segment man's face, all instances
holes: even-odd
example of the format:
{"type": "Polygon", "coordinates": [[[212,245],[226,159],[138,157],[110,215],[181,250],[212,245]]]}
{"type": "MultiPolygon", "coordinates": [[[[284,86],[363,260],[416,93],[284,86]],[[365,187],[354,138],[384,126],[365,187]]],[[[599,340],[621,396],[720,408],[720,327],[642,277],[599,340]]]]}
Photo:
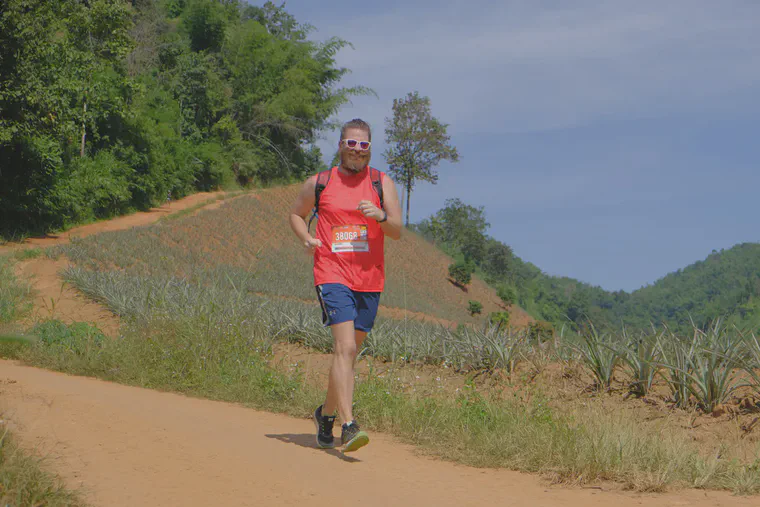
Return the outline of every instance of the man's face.
{"type": "Polygon", "coordinates": [[[369,163],[371,156],[371,148],[366,150],[361,150],[361,142],[369,142],[368,131],[358,128],[347,128],[343,138],[340,142],[339,149],[341,164],[344,168],[355,172],[359,172],[365,168],[369,163]],[[353,140],[357,141],[356,145],[352,147],[347,146],[345,140],[353,140]]]}

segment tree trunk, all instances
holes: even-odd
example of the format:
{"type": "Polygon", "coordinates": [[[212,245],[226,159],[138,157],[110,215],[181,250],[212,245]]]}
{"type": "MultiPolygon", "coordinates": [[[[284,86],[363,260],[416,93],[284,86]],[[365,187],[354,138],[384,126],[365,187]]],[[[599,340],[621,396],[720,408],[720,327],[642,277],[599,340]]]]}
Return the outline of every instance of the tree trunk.
{"type": "Polygon", "coordinates": [[[85,152],[86,127],[85,120],[86,113],[87,109],[87,105],[85,100],[83,107],[83,112],[82,135],[80,152],[80,156],[83,157],[85,152]]]}
{"type": "Polygon", "coordinates": [[[401,188],[400,197],[400,208],[402,211],[402,217],[403,215],[403,211],[405,208],[406,196],[406,182],[404,181],[400,181],[400,190],[401,188]]]}
{"type": "Polygon", "coordinates": [[[411,172],[410,170],[407,180],[407,191],[406,214],[406,227],[408,228],[409,224],[410,206],[411,182],[412,184],[411,172]]]}

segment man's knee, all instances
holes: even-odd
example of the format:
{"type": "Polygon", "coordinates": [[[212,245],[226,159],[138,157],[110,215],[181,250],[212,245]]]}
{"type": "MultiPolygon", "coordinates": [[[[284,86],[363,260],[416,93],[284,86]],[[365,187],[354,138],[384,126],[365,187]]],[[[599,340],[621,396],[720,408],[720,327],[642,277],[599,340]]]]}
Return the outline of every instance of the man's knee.
{"type": "Polygon", "coordinates": [[[357,351],[357,347],[355,341],[351,340],[351,341],[346,340],[342,341],[336,342],[335,347],[335,354],[339,355],[342,357],[352,359],[356,357],[357,351]]]}

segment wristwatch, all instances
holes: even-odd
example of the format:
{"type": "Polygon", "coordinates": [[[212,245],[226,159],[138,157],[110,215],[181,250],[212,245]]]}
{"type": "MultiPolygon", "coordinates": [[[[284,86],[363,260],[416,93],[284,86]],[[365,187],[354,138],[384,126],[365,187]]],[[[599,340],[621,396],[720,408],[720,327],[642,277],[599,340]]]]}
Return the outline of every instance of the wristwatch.
{"type": "Polygon", "coordinates": [[[387,221],[387,212],[384,211],[384,215],[382,219],[377,221],[379,222],[377,223],[381,223],[387,221]]]}

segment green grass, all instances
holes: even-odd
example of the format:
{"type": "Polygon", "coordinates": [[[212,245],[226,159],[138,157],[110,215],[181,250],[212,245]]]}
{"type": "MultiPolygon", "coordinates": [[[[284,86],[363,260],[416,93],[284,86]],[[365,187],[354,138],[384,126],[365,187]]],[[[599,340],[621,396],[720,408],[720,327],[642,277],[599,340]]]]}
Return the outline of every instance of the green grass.
{"type": "Polygon", "coordinates": [[[12,260],[7,257],[0,256],[0,324],[8,324],[21,318],[30,308],[30,302],[29,298],[31,290],[30,286],[18,280],[14,273],[12,260]]]}
{"type": "Polygon", "coordinates": [[[30,232],[16,232],[14,233],[4,233],[0,234],[0,245],[4,245],[10,243],[15,243],[20,242],[34,234],[30,232]]]}
{"type": "Polygon", "coordinates": [[[19,333],[5,333],[0,333],[0,357],[14,359],[18,357],[21,350],[31,344],[32,338],[19,333]]]}
{"type": "Polygon", "coordinates": [[[22,248],[13,253],[13,257],[18,260],[22,261],[36,258],[40,257],[46,252],[42,249],[38,248],[22,248]]]}
{"type": "MultiPolygon", "coordinates": [[[[66,490],[55,476],[45,471],[41,465],[41,461],[25,452],[16,445],[4,424],[0,424],[0,504],[19,506],[67,506],[84,505],[76,495],[66,490]]],[[[0,257],[0,324],[9,325],[25,314],[29,306],[30,287],[20,282],[14,275],[11,259],[0,257]]],[[[18,358],[34,346],[33,338],[25,335],[5,332],[0,334],[0,357],[18,358]]]]}
{"type": "MultiPolygon", "coordinates": [[[[357,383],[355,413],[365,428],[389,433],[443,458],[477,467],[499,467],[541,473],[561,482],[586,483],[611,479],[636,490],[659,491],[674,486],[725,488],[744,493],[760,492],[757,452],[749,463],[732,458],[729,453],[703,455],[687,434],[667,425],[644,427],[623,414],[610,414],[594,408],[563,415],[552,410],[541,396],[534,396],[531,402],[487,396],[466,388],[454,398],[443,396],[417,396],[403,392],[394,380],[370,374],[368,380],[357,383]]],[[[56,321],[45,323],[31,331],[38,338],[20,352],[19,357],[35,365],[79,375],[89,375],[137,386],[178,392],[199,397],[242,403],[252,407],[306,418],[321,400],[324,392],[306,381],[298,371],[289,373],[269,366],[273,331],[264,324],[223,324],[199,315],[191,318],[159,316],[145,321],[130,323],[121,339],[108,340],[94,328],[82,324],[66,326],[56,321]]]]}
{"type": "Polygon", "coordinates": [[[7,506],[76,506],[85,505],[78,496],[71,492],[66,490],[59,480],[45,471],[41,460],[30,456],[16,445],[10,433],[0,424],[0,504],[7,506]]]}

